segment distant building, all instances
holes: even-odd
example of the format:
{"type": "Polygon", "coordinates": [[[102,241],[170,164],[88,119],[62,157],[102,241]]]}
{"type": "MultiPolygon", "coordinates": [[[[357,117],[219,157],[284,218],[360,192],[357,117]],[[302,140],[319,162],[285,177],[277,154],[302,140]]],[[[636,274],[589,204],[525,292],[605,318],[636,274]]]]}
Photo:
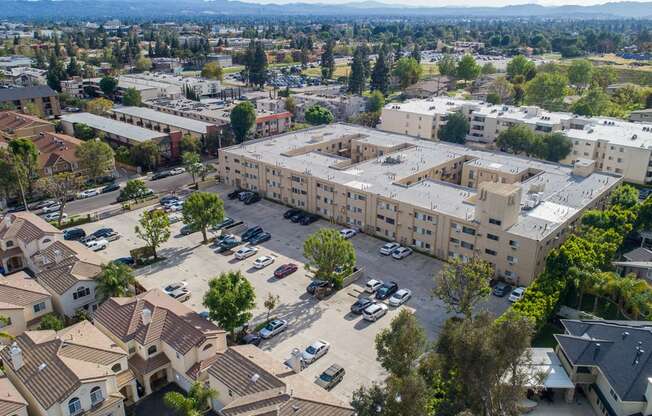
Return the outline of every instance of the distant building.
{"type": "Polygon", "coordinates": [[[19,67],[31,67],[32,63],[32,59],[28,57],[20,55],[15,55],[9,56],[0,57],[0,70],[6,70],[19,67]]]}
{"type": "Polygon", "coordinates": [[[217,62],[220,66],[224,68],[233,66],[232,57],[231,55],[225,54],[208,54],[207,57],[207,62],[217,62]]]}
{"type": "Polygon", "coordinates": [[[182,64],[178,58],[155,57],[157,58],[151,58],[152,64],[153,65],[152,70],[156,72],[173,73],[175,74],[180,72],[183,68],[182,64]]]}
{"type": "Polygon", "coordinates": [[[403,95],[410,99],[415,98],[429,98],[435,96],[445,95],[448,91],[452,90],[455,84],[455,79],[450,76],[434,76],[432,79],[420,81],[408,87],[403,91],[403,95]]]}
{"type": "Polygon", "coordinates": [[[366,106],[367,100],[364,96],[343,94],[301,93],[296,93],[291,95],[297,107],[296,116],[297,121],[305,121],[305,112],[310,108],[316,105],[326,108],[332,113],[336,121],[346,121],[366,110],[366,106]]]}
{"type": "Polygon", "coordinates": [[[42,69],[27,67],[6,68],[3,72],[3,82],[14,86],[23,87],[41,85],[46,85],[46,75],[47,71],[42,69]]]}
{"type": "Polygon", "coordinates": [[[36,108],[44,117],[49,118],[61,115],[59,99],[56,92],[46,85],[40,85],[38,86],[24,87],[16,88],[0,89],[0,104],[15,106],[19,110],[25,112],[29,110],[28,104],[34,104],[36,108]]]}
{"type": "Polygon", "coordinates": [[[632,111],[630,114],[629,121],[633,122],[652,123],[652,107],[651,109],[647,109],[632,111]]]}
{"type": "Polygon", "coordinates": [[[13,111],[0,111],[0,137],[9,140],[17,138],[32,138],[37,137],[43,133],[54,133],[55,129],[53,123],[28,115],[13,111]]]}

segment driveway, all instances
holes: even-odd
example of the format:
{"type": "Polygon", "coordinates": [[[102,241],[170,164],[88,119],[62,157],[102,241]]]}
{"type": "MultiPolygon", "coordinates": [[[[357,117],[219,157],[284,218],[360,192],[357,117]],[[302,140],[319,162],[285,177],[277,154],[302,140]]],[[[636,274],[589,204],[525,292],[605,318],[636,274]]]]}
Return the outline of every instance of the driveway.
{"type": "MultiPolygon", "coordinates": [[[[165,406],[163,398],[167,392],[178,392],[185,395],[184,391],[174,383],[170,383],[170,384],[142,399],[132,406],[125,409],[125,413],[130,416],[177,416],[180,414],[165,406]]],[[[211,416],[217,416],[217,414],[212,412],[212,411],[204,415],[211,416]]]]}

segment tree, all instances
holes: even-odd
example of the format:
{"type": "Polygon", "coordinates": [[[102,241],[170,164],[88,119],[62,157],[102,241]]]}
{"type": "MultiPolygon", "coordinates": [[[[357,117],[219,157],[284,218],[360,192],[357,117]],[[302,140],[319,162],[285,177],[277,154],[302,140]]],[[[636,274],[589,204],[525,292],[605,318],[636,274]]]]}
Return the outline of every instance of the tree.
{"type": "Polygon", "coordinates": [[[293,97],[289,96],[287,96],[284,101],[284,106],[285,110],[291,113],[294,119],[295,116],[296,118],[297,110],[297,106],[295,101],[293,97]]]}
{"type": "Polygon", "coordinates": [[[437,64],[439,72],[442,75],[455,77],[457,74],[457,60],[451,55],[445,54],[440,59],[437,64]]]}
{"type": "Polygon", "coordinates": [[[18,170],[24,174],[18,176],[27,183],[28,190],[28,194],[32,194],[33,190],[33,186],[38,177],[38,165],[37,161],[38,155],[38,151],[32,140],[25,138],[15,138],[17,139],[10,140],[8,145],[10,153],[13,155],[14,163],[18,169],[18,170]]]}
{"type": "Polygon", "coordinates": [[[74,199],[75,194],[81,187],[81,178],[69,172],[65,172],[50,176],[40,178],[37,183],[37,187],[59,203],[60,204],[59,217],[57,223],[60,227],[64,209],[67,201],[74,199]]]}
{"type": "Polygon", "coordinates": [[[217,322],[222,328],[231,333],[233,338],[235,334],[235,329],[244,325],[252,318],[251,310],[255,309],[255,292],[249,281],[244,277],[240,271],[223,272],[216,278],[210,279],[208,291],[204,294],[203,304],[208,310],[210,319],[217,322]]]}
{"type": "Polygon", "coordinates": [[[613,105],[608,95],[599,87],[591,87],[586,93],[586,94],[573,104],[572,109],[573,113],[580,115],[588,116],[609,115],[612,109],[613,105]]]}
{"type": "Polygon", "coordinates": [[[355,250],[351,242],[343,238],[337,230],[329,228],[323,228],[309,236],[304,242],[303,251],[304,256],[307,260],[305,266],[308,271],[313,272],[316,279],[327,281],[333,284],[335,288],[340,288],[345,277],[352,273],[356,263],[356,257],[355,250]]]}
{"type": "Polygon", "coordinates": [[[196,183],[196,178],[203,168],[203,166],[201,162],[201,158],[199,154],[192,152],[184,152],[182,155],[182,161],[185,168],[187,172],[191,174],[192,180],[194,186],[196,183]]]}
{"type": "Polygon", "coordinates": [[[205,383],[196,380],[192,385],[186,397],[181,392],[171,391],[166,393],[163,399],[165,406],[174,410],[181,416],[200,416],[207,412],[210,408],[210,400],[217,398],[218,394],[216,390],[212,389],[205,383]]]}
{"type": "Polygon", "coordinates": [[[83,123],[77,123],[73,125],[74,132],[74,136],[77,138],[85,141],[93,139],[96,137],[95,130],[89,126],[83,123]]]}
{"type": "Polygon", "coordinates": [[[510,80],[520,75],[522,76],[527,80],[533,78],[536,72],[536,68],[534,62],[528,59],[522,55],[518,55],[508,62],[507,67],[507,74],[510,80]]]}
{"type": "Polygon", "coordinates": [[[237,142],[239,143],[243,142],[254,125],[256,120],[256,114],[255,109],[252,103],[248,101],[244,101],[235,106],[230,115],[231,127],[234,133],[237,142]]]}
{"type": "Polygon", "coordinates": [[[134,88],[128,88],[125,93],[122,99],[122,104],[126,106],[131,106],[138,107],[142,105],[142,98],[140,92],[134,88]]]}
{"type": "Polygon", "coordinates": [[[371,74],[370,89],[373,91],[380,91],[383,95],[387,95],[389,91],[390,85],[391,69],[387,61],[386,51],[386,47],[381,47],[379,52],[371,74]]]}
{"type": "Polygon", "coordinates": [[[215,62],[210,62],[205,64],[201,72],[201,76],[205,78],[217,80],[222,81],[223,79],[223,70],[219,63],[215,62]]]}
{"type": "Polygon", "coordinates": [[[61,81],[65,80],[67,79],[67,75],[62,62],[55,54],[51,54],[49,59],[48,68],[46,75],[46,78],[48,86],[56,91],[61,92],[61,81]]]}
{"type": "Polygon", "coordinates": [[[377,359],[386,370],[391,374],[398,377],[405,377],[415,369],[418,359],[426,350],[428,341],[424,329],[419,323],[414,314],[403,308],[398,315],[390,322],[390,327],[385,329],[378,333],[375,339],[375,344],[377,352],[377,359]]]}
{"type": "Polygon", "coordinates": [[[499,103],[509,103],[511,98],[514,93],[514,88],[510,82],[504,77],[498,77],[490,84],[489,88],[489,92],[497,95],[499,99],[499,103]]]}
{"type": "Polygon", "coordinates": [[[489,63],[484,64],[481,69],[481,74],[486,75],[488,75],[495,74],[497,71],[496,67],[491,62],[487,62],[489,63]]]}
{"type": "Polygon", "coordinates": [[[145,170],[153,170],[157,168],[160,163],[161,156],[161,152],[158,144],[151,140],[146,140],[148,141],[138,143],[130,148],[130,156],[131,162],[145,170]]]}
{"type": "Polygon", "coordinates": [[[38,329],[41,330],[50,330],[59,331],[65,328],[63,321],[60,317],[53,313],[49,313],[41,318],[38,329]]]}
{"type": "Polygon", "coordinates": [[[535,133],[527,126],[523,124],[517,124],[500,132],[496,140],[497,147],[505,151],[517,154],[528,152],[531,148],[534,141],[535,133]]]}
{"type": "Polygon", "coordinates": [[[269,322],[270,318],[270,313],[276,308],[280,301],[280,297],[278,295],[274,295],[270,292],[265,299],[264,304],[264,306],[267,311],[267,315],[266,322],[269,322]]]}
{"type": "Polygon", "coordinates": [[[304,116],[306,121],[307,122],[313,125],[329,124],[333,122],[334,118],[333,114],[326,108],[319,105],[314,105],[307,109],[304,116]]]}
{"type": "Polygon", "coordinates": [[[439,129],[438,134],[439,140],[450,142],[463,144],[469,131],[470,125],[466,116],[461,112],[456,112],[449,115],[447,122],[444,126],[439,129]]]}
{"type": "Polygon", "coordinates": [[[23,106],[23,112],[26,114],[39,118],[43,118],[44,116],[42,109],[42,108],[35,103],[33,102],[29,102],[23,106]]]}
{"type": "Polygon", "coordinates": [[[93,114],[102,115],[106,113],[113,108],[113,102],[105,98],[100,97],[91,100],[87,102],[85,106],[87,111],[93,114]]]}
{"type": "Polygon", "coordinates": [[[179,148],[182,154],[188,152],[199,153],[201,150],[201,145],[200,140],[188,133],[184,134],[179,144],[179,148]]]}
{"type": "Polygon", "coordinates": [[[18,176],[21,172],[21,169],[17,168],[14,158],[9,150],[0,148],[0,190],[2,191],[2,195],[7,198],[15,192],[19,191],[23,203],[26,204],[26,199],[22,187],[22,183],[18,176]]]}
{"type": "Polygon", "coordinates": [[[617,74],[615,70],[612,66],[606,65],[601,65],[593,68],[592,75],[592,82],[597,85],[604,89],[609,85],[615,82],[618,78],[617,74]]]}
{"type": "Polygon", "coordinates": [[[442,271],[435,276],[435,288],[432,293],[446,304],[448,312],[453,312],[457,314],[463,314],[467,320],[472,317],[474,307],[480,301],[488,296],[491,290],[489,283],[494,274],[492,266],[487,262],[478,258],[474,258],[466,263],[456,259],[450,264],[446,265],[442,271]]]}
{"type": "Polygon", "coordinates": [[[125,201],[132,200],[136,200],[146,193],[147,188],[144,181],[137,179],[128,180],[125,186],[120,193],[119,199],[125,201]]]}
{"type": "Polygon", "coordinates": [[[165,242],[169,239],[171,234],[170,229],[170,224],[169,219],[166,213],[160,210],[144,211],[139,221],[139,224],[135,226],[134,230],[137,236],[144,241],[150,249],[151,249],[155,259],[157,259],[157,249],[165,242]]]}
{"type": "Polygon", "coordinates": [[[457,77],[468,82],[474,80],[479,76],[481,71],[481,67],[477,63],[472,55],[466,53],[461,59],[458,63],[457,68],[457,77]]]}
{"type": "Polygon", "coordinates": [[[352,93],[361,95],[366,88],[366,80],[365,65],[368,64],[368,58],[365,52],[366,47],[360,46],[355,50],[351,66],[351,70],[348,81],[348,91],[352,93]]]}
{"type": "Polygon", "coordinates": [[[113,149],[105,142],[98,140],[90,140],[84,142],[76,149],[75,154],[79,161],[80,168],[84,170],[87,176],[94,181],[113,169],[115,161],[115,155],[113,149]]]}
{"type": "Polygon", "coordinates": [[[591,82],[593,78],[593,66],[590,61],[584,59],[572,60],[572,62],[568,69],[568,78],[570,83],[575,86],[580,90],[582,90],[588,86],[591,82]]]}
{"type": "Polygon", "coordinates": [[[572,150],[573,145],[571,140],[562,132],[557,132],[544,136],[545,149],[546,147],[544,158],[549,161],[558,162],[566,158],[572,150]]]}
{"type": "Polygon", "coordinates": [[[68,77],[82,76],[82,70],[81,66],[77,61],[75,56],[71,57],[70,61],[66,69],[66,73],[68,77]]]}
{"type": "Polygon", "coordinates": [[[398,77],[401,88],[406,88],[411,85],[415,84],[419,79],[422,73],[422,67],[414,58],[404,57],[399,59],[394,70],[394,75],[398,77]]]}
{"type": "Polygon", "coordinates": [[[267,79],[267,67],[268,63],[267,58],[262,42],[256,42],[251,56],[248,68],[249,72],[249,79],[250,83],[261,88],[264,86],[267,79]]]}
{"type": "Polygon", "coordinates": [[[526,84],[525,91],[525,100],[528,105],[537,105],[551,111],[557,111],[563,108],[563,100],[566,95],[569,81],[567,77],[558,73],[542,73],[536,75],[533,79],[526,84]]]}
{"type": "MultiPolygon", "coordinates": [[[[10,318],[4,316],[0,316],[0,327],[5,327],[11,325],[11,321],[10,318]]],[[[8,340],[12,340],[14,337],[4,330],[0,330],[0,340],[3,339],[8,340]]]]}
{"type": "Polygon", "coordinates": [[[107,264],[102,265],[102,272],[96,280],[97,284],[96,292],[99,294],[99,300],[103,301],[111,297],[124,297],[131,294],[131,287],[137,282],[130,267],[124,264],[111,262],[107,264]]]}
{"type": "Polygon", "coordinates": [[[620,208],[629,209],[635,208],[638,204],[639,200],[639,194],[638,190],[634,187],[630,185],[621,185],[612,192],[610,198],[609,202],[611,206],[616,206],[620,208]]]}
{"type": "Polygon", "coordinates": [[[325,79],[330,79],[333,77],[335,70],[335,62],[333,53],[333,49],[335,44],[334,40],[330,39],[326,44],[322,54],[320,63],[322,76],[325,79]]]}
{"type": "Polygon", "coordinates": [[[387,394],[384,388],[376,383],[374,381],[370,387],[361,386],[353,392],[351,404],[357,416],[381,416],[387,400],[387,394]]]}
{"type": "Polygon", "coordinates": [[[118,79],[108,76],[104,76],[99,83],[100,88],[106,97],[113,97],[118,87],[118,79]]]}
{"type": "Polygon", "coordinates": [[[202,231],[204,245],[208,242],[207,235],[207,227],[223,221],[224,217],[224,206],[223,202],[217,194],[204,192],[195,192],[188,197],[185,202],[182,210],[184,223],[202,231]]]}
{"type": "Polygon", "coordinates": [[[152,60],[146,57],[142,56],[136,60],[135,67],[137,71],[142,72],[146,72],[151,70],[153,66],[152,61],[152,60]]]}
{"type": "Polygon", "coordinates": [[[367,112],[377,112],[381,111],[384,105],[385,101],[384,95],[379,91],[373,91],[368,98],[367,105],[367,109],[366,107],[367,112]]]}

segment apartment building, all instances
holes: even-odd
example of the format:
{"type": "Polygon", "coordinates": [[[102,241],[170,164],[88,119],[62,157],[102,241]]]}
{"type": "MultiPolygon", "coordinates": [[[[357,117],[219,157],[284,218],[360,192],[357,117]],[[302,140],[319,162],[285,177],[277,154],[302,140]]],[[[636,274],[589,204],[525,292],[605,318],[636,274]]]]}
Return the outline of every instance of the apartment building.
{"type": "Polygon", "coordinates": [[[16,88],[0,89],[0,104],[11,105],[21,111],[26,113],[30,111],[30,107],[34,106],[36,110],[44,117],[51,118],[61,115],[61,110],[58,96],[56,92],[46,85],[38,85],[36,86],[22,87],[16,88]]]}
{"type": "Polygon", "coordinates": [[[271,138],[249,141],[241,145],[227,148],[219,156],[219,176],[223,182],[236,187],[259,191],[269,199],[315,213],[331,221],[357,228],[369,234],[398,242],[442,259],[481,257],[493,264],[498,275],[515,284],[526,285],[543,270],[545,257],[551,249],[560,245],[569,234],[584,210],[599,207],[606,201],[612,189],[623,180],[617,175],[595,172],[595,161],[582,161],[572,167],[532,160],[506,154],[468,148],[463,146],[421,139],[355,126],[335,124],[290,133],[271,138]]]}
{"type": "Polygon", "coordinates": [[[583,159],[593,160],[598,170],[623,176],[625,181],[640,184],[652,183],[652,125],[635,123],[600,117],[583,117],[567,113],[549,112],[533,106],[521,107],[494,105],[478,101],[469,101],[444,98],[433,98],[425,100],[414,100],[398,104],[389,104],[383,109],[378,129],[436,141],[438,132],[452,112],[461,112],[469,118],[470,128],[466,138],[467,144],[477,147],[490,148],[495,147],[495,141],[500,133],[515,125],[525,125],[538,133],[562,132],[572,141],[573,147],[569,155],[562,163],[571,164],[583,159]]]}
{"type": "Polygon", "coordinates": [[[291,94],[296,106],[296,119],[301,122],[305,121],[305,112],[310,108],[316,105],[326,108],[332,113],[336,121],[346,121],[362,112],[366,111],[367,98],[359,95],[350,95],[338,93],[332,94],[326,94],[318,92],[312,93],[308,92],[291,94]]]}
{"type": "MultiPolygon", "coordinates": [[[[9,276],[4,276],[0,277],[0,315],[9,320],[5,323],[0,323],[0,330],[6,332],[13,337],[17,336],[29,329],[33,329],[39,324],[42,317],[53,311],[51,296],[48,291],[33,278],[22,271],[20,271],[9,276]]],[[[0,343],[8,340],[0,339],[0,343]]]]}
{"type": "Polygon", "coordinates": [[[614,416],[652,415],[652,364],[650,347],[652,343],[652,326],[649,321],[617,321],[561,320],[566,332],[554,335],[558,344],[555,350],[565,370],[575,387],[575,391],[581,390],[587,398],[597,415],[614,416]]]}
{"type": "Polygon", "coordinates": [[[28,115],[13,111],[2,111],[0,114],[0,138],[8,140],[19,138],[34,138],[45,132],[54,133],[55,129],[53,123],[28,115]]]}
{"type": "Polygon", "coordinates": [[[639,122],[652,123],[652,109],[644,109],[640,110],[632,111],[630,114],[629,120],[632,122],[639,122]]]}
{"type": "Polygon", "coordinates": [[[127,353],[87,321],[83,321],[59,331],[48,330],[38,331],[29,331],[16,337],[11,346],[1,350],[0,354],[7,377],[26,402],[30,416],[76,416],[80,415],[95,416],[125,416],[124,399],[136,392],[136,387],[127,367],[127,353]]]}
{"type": "Polygon", "coordinates": [[[221,82],[218,80],[212,80],[204,78],[194,77],[185,77],[177,75],[164,73],[148,73],[121,75],[118,81],[129,83],[134,85],[151,86],[166,85],[167,94],[162,95],[171,98],[176,98],[183,96],[184,90],[189,89],[193,91],[198,97],[215,97],[221,90],[221,82]],[[178,90],[179,94],[174,93],[178,90]]]}
{"type": "MultiPolygon", "coordinates": [[[[121,101],[128,89],[132,88],[136,90],[140,93],[142,99],[152,99],[157,97],[170,95],[175,97],[181,95],[181,90],[176,87],[172,88],[166,84],[162,84],[150,83],[146,85],[141,83],[135,83],[123,80],[119,76],[118,81],[118,85],[114,95],[117,100],[121,101]]],[[[89,78],[73,77],[72,79],[66,80],[61,82],[61,86],[62,92],[78,98],[105,96],[100,86],[100,82],[102,78],[89,78]]]]}

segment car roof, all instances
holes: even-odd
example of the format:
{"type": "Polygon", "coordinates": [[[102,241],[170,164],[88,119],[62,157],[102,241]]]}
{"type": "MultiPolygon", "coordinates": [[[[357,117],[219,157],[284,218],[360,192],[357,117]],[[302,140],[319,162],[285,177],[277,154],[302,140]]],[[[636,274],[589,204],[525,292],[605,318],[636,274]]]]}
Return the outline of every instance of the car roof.
{"type": "Polygon", "coordinates": [[[405,294],[409,293],[407,289],[400,289],[393,295],[395,296],[405,294]]]}
{"type": "Polygon", "coordinates": [[[382,308],[381,307],[380,304],[373,304],[364,310],[372,312],[382,308]]]}
{"type": "Polygon", "coordinates": [[[331,364],[324,372],[324,373],[329,374],[333,374],[342,369],[343,369],[343,367],[337,364],[331,364]]]}

